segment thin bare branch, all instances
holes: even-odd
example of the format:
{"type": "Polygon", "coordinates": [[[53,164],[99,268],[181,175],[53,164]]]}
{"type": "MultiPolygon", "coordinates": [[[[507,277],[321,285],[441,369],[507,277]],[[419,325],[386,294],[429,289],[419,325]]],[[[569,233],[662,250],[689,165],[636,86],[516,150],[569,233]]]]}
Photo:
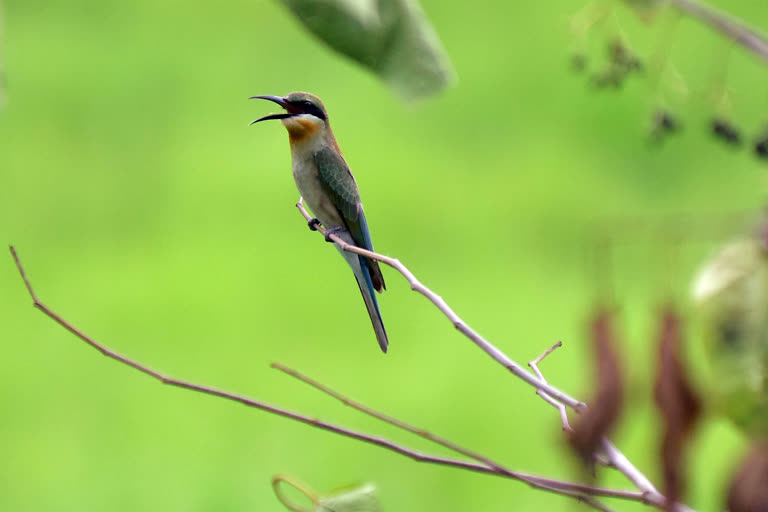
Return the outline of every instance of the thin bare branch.
{"type": "Polygon", "coordinates": [[[534,370],[534,371],[541,380],[545,380],[542,374],[538,369],[537,365],[558,348],[562,347],[562,341],[557,341],[555,344],[546,350],[533,361],[529,362],[529,366],[531,366],[534,370]]]}
{"type": "Polygon", "coordinates": [[[664,0],[668,3],[676,7],[688,15],[700,21],[755,54],[768,64],[768,39],[756,29],[752,28],[741,22],[705,4],[690,0],[664,0]]]}
{"type": "Polygon", "coordinates": [[[397,419],[374,410],[341,394],[295,370],[278,363],[272,363],[271,366],[293,377],[338,400],[344,404],[373,417],[419,436],[483,464],[507,476],[515,474],[500,464],[493,461],[486,457],[471,451],[441,437],[434,435],[423,429],[415,427],[397,419]]]}
{"type": "MultiPolygon", "coordinates": [[[[533,487],[576,499],[599,510],[610,510],[594,499],[597,497],[612,497],[655,505],[645,493],[640,492],[608,489],[557,480],[508,470],[504,468],[425,454],[380,437],[373,436],[316,419],[259,401],[228,392],[166,376],[124,356],[119,354],[85,334],[49,308],[38,298],[28,278],[14,247],[9,246],[16,265],[35,307],[58,324],[106,356],[155,378],[165,384],[233,401],[315,427],[381,447],[400,454],[419,462],[425,462],[483,473],[497,475],[521,481],[533,487]]],[[[298,372],[285,368],[288,372],[298,377],[298,372]]],[[[318,389],[329,389],[324,386],[317,382],[318,389]]],[[[406,424],[390,419],[406,428],[406,424]]],[[[458,449],[463,450],[452,443],[446,442],[458,449]]]]}
{"type": "Polygon", "coordinates": [[[482,463],[490,469],[493,474],[519,480],[539,488],[553,489],[559,491],[566,491],[569,495],[573,493],[580,494],[580,500],[586,494],[615,497],[639,496],[641,494],[631,491],[617,491],[578,484],[548,479],[510,470],[498,463],[449,441],[434,435],[421,428],[415,427],[404,422],[379,412],[331,389],[327,386],[293,369],[279,363],[272,363],[272,367],[281,371],[301,381],[355,409],[390,424],[419,436],[482,463]]]}
{"type": "MultiPolygon", "coordinates": [[[[596,456],[596,462],[604,466],[613,468],[623,473],[638,489],[645,491],[650,501],[662,496],[648,478],[642,473],[608,440],[604,439],[602,445],[604,455],[596,456]]],[[[561,422],[565,431],[572,432],[573,430],[569,423],[565,405],[561,403],[539,390],[537,393],[547,402],[554,406],[560,412],[561,422]]],[[[538,367],[539,363],[556,349],[563,345],[560,340],[537,358],[529,363],[540,379],[545,380],[543,374],[538,367]]],[[[688,509],[683,507],[677,509],[681,512],[688,509]]]]}
{"type": "Polygon", "coordinates": [[[166,384],[238,402],[242,404],[295,420],[315,427],[380,446],[407,456],[418,461],[458,467],[465,469],[486,473],[493,473],[492,469],[484,465],[426,455],[400,446],[388,440],[368,435],[286,410],[255,400],[213,388],[195,384],[166,376],[115,352],[91,338],[54,312],[38,299],[28,279],[15,249],[11,245],[10,249],[16,263],[17,267],[34,302],[34,306],[54,321],[103,354],[122,363],[153,377],[166,384]]]}

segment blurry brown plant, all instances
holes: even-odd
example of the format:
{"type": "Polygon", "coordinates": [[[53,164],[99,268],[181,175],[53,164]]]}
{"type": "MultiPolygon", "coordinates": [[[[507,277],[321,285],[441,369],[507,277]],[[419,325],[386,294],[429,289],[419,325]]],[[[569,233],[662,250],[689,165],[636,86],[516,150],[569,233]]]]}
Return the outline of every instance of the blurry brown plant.
{"type": "Polygon", "coordinates": [[[732,480],[728,493],[726,506],[729,512],[768,512],[768,444],[764,441],[760,441],[753,444],[750,452],[732,480]]]}
{"type": "Polygon", "coordinates": [[[621,413],[623,402],[623,384],[619,359],[615,346],[616,342],[611,323],[611,314],[605,311],[599,311],[594,315],[591,325],[591,335],[596,366],[596,390],[587,410],[581,415],[569,437],[571,445],[584,463],[591,467],[604,438],[612,431],[621,413]]]}
{"type": "Polygon", "coordinates": [[[672,307],[668,307],[661,311],[661,324],[658,336],[658,367],[654,390],[654,397],[661,414],[664,425],[664,431],[660,448],[660,453],[664,483],[664,493],[668,500],[667,509],[672,510],[683,494],[685,486],[684,475],[684,448],[701,413],[700,401],[686,375],[680,352],[681,342],[681,319],[672,307]]]}

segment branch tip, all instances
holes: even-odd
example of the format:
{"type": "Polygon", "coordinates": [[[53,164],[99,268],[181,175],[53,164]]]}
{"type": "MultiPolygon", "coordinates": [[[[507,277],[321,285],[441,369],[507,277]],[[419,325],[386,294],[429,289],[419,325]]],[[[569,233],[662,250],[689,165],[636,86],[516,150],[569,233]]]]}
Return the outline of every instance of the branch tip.
{"type": "Polygon", "coordinates": [[[35,293],[27,276],[17,252],[13,245],[9,245],[9,249],[11,253],[18,271],[21,277],[30,296],[33,300],[33,305],[39,308],[42,306],[35,293]]]}

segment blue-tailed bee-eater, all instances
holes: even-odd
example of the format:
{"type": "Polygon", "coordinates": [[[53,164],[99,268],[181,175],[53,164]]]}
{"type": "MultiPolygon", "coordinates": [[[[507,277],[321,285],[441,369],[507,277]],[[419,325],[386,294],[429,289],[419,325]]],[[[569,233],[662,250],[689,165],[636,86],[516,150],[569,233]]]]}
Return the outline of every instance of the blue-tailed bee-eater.
{"type": "MultiPolygon", "coordinates": [[[[356,182],[341,152],[330,126],[325,105],[315,96],[305,92],[294,92],[284,96],[254,96],[250,99],[264,99],[280,105],[286,112],[264,116],[250,123],[276,119],[280,120],[288,132],[291,151],[293,176],[298,189],[305,202],[316,217],[309,222],[310,228],[314,228],[318,222],[330,233],[335,234],[348,243],[373,252],[373,245],[356,182]]],[[[381,351],[386,352],[388,347],[388,339],[374,291],[381,293],[386,287],[377,261],[344,250],[336,246],[352,269],[366,306],[381,351]]]]}

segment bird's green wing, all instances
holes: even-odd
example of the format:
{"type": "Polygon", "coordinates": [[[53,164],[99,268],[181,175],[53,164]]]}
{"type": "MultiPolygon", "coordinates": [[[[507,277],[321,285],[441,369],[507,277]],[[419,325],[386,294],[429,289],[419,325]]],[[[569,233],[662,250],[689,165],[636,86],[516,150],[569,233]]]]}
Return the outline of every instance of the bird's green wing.
{"type": "Polygon", "coordinates": [[[359,224],[360,206],[360,199],[358,189],[354,179],[344,159],[336,152],[329,148],[324,148],[314,154],[314,158],[318,169],[318,175],[321,185],[345,220],[356,243],[362,247],[362,233],[354,231],[352,225],[359,224]]]}
{"type": "MultiPolygon", "coordinates": [[[[340,213],[356,245],[367,250],[373,251],[373,245],[365,216],[362,207],[357,186],[348,166],[340,154],[330,148],[324,148],[315,153],[314,157],[318,170],[318,175],[320,183],[340,213]]],[[[376,261],[365,259],[368,267],[373,286],[378,291],[382,291],[385,287],[382,274],[376,261]]]]}

